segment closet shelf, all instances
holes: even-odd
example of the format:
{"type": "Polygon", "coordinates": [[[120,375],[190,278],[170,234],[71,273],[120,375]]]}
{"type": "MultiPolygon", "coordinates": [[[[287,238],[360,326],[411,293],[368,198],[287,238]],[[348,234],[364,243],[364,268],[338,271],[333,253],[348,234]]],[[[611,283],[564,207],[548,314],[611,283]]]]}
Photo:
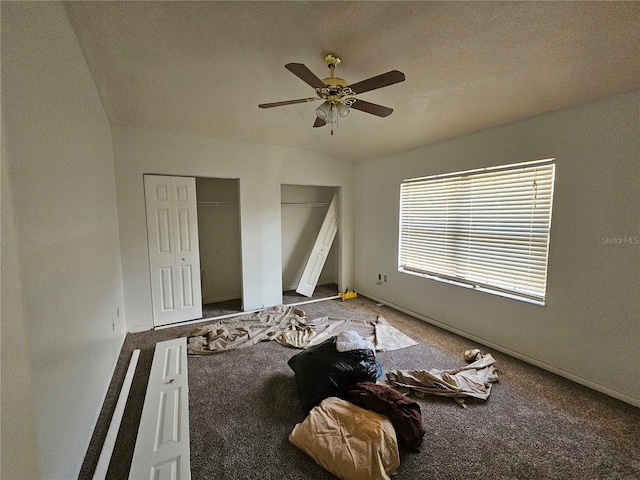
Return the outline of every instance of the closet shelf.
{"type": "Polygon", "coordinates": [[[197,202],[197,206],[233,206],[237,205],[237,203],[229,202],[197,202]]]}

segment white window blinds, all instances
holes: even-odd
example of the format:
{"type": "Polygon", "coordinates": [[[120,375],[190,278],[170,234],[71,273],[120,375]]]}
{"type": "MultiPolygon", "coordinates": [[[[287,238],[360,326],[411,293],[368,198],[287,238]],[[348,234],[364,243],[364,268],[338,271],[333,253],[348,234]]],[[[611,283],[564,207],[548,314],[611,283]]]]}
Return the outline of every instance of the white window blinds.
{"type": "Polygon", "coordinates": [[[422,178],[403,181],[401,185],[399,254],[399,271],[432,277],[492,292],[545,303],[547,262],[553,193],[555,160],[551,159],[422,178]]]}

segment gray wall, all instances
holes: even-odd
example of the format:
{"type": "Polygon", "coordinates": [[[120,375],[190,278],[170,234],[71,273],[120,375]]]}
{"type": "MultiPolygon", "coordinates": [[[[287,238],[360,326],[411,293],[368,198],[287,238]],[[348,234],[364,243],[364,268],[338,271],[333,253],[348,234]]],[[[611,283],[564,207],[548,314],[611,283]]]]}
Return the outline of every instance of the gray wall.
{"type": "Polygon", "coordinates": [[[232,299],[242,298],[242,267],[239,206],[239,183],[237,179],[208,178],[196,178],[196,186],[198,221],[198,229],[200,252],[200,264],[203,298],[204,304],[232,299]]]}
{"type": "Polygon", "coordinates": [[[640,372],[636,353],[640,344],[640,211],[638,207],[640,196],[640,92],[636,91],[585,104],[359,164],[356,168],[356,286],[362,293],[401,307],[441,326],[634,404],[640,406],[640,372]],[[402,179],[551,157],[557,158],[555,192],[551,233],[546,306],[538,306],[398,272],[399,187],[402,179]],[[378,273],[387,274],[388,282],[380,286],[376,284],[378,273]],[[631,238],[629,243],[614,243],[616,238],[631,238]]]}
{"type": "Polygon", "coordinates": [[[62,5],[48,2],[2,2],[2,333],[2,478],[76,478],[98,417],[125,334],[124,310],[111,136],[111,130],[96,89],[62,5]]]}

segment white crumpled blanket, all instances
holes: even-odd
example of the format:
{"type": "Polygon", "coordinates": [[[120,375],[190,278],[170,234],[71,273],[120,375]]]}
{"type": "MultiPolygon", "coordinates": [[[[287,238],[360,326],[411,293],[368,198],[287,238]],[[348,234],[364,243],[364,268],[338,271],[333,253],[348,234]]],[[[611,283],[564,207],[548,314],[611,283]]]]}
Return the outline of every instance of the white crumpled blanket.
{"type": "Polygon", "coordinates": [[[254,313],[237,317],[222,319],[210,324],[194,328],[187,334],[188,340],[187,352],[193,355],[218,353],[238,348],[243,348],[264,341],[274,340],[283,345],[298,348],[306,348],[320,343],[347,330],[355,331],[366,341],[373,345],[377,351],[389,351],[416,345],[416,342],[392,326],[381,315],[372,321],[344,320],[326,317],[307,319],[304,312],[296,307],[280,305],[254,313]]]}
{"type": "Polygon", "coordinates": [[[492,383],[497,382],[498,378],[495,367],[495,359],[489,354],[479,354],[476,361],[458,369],[444,370],[395,370],[387,373],[387,383],[405,394],[412,393],[423,399],[426,395],[434,395],[452,397],[459,404],[465,408],[463,397],[473,397],[485,400],[490,396],[492,383]]]}

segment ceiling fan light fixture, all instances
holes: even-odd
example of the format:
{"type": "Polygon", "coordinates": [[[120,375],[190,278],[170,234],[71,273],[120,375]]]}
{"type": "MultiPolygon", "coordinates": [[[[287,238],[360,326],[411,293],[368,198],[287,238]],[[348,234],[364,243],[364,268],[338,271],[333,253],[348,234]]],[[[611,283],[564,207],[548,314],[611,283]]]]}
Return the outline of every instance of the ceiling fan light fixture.
{"type": "Polygon", "coordinates": [[[334,124],[337,123],[338,117],[338,112],[337,107],[335,103],[330,103],[329,106],[329,112],[327,117],[325,121],[330,124],[334,124]]]}
{"type": "Polygon", "coordinates": [[[343,119],[347,117],[350,113],[350,107],[340,102],[337,106],[337,112],[340,118],[343,119]]]}
{"type": "Polygon", "coordinates": [[[330,115],[331,110],[331,106],[328,101],[324,101],[316,110],[316,116],[322,120],[328,121],[327,120],[330,115]]]}
{"type": "Polygon", "coordinates": [[[338,109],[335,103],[327,101],[324,101],[316,110],[316,116],[327,123],[333,124],[337,122],[337,119],[340,114],[338,109]]]}

